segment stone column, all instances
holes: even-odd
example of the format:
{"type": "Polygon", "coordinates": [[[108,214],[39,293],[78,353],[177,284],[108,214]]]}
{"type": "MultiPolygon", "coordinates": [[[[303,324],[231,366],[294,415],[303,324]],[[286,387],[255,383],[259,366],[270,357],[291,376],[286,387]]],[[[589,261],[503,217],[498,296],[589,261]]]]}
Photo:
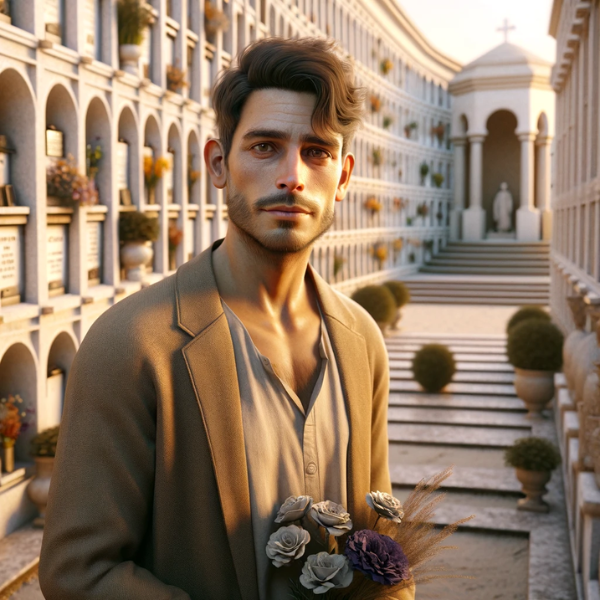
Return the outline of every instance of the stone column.
{"type": "Polygon", "coordinates": [[[470,241],[482,240],[484,236],[485,226],[485,212],[482,207],[483,172],[482,174],[483,160],[483,143],[485,139],[485,135],[478,134],[469,136],[470,148],[470,204],[468,209],[464,210],[463,214],[462,223],[463,229],[462,234],[463,240],[470,241]]]}
{"type": "Polygon", "coordinates": [[[467,138],[453,138],[452,140],[454,147],[454,195],[452,207],[450,213],[450,240],[459,240],[461,237],[461,227],[462,213],[465,207],[466,191],[466,166],[465,162],[467,138]]]}
{"type": "Polygon", "coordinates": [[[550,204],[550,190],[551,186],[550,167],[550,159],[551,137],[541,137],[536,140],[537,162],[537,184],[536,205],[541,215],[542,233],[542,240],[547,241],[551,239],[552,231],[552,210],[550,204]]]}
{"type": "Polygon", "coordinates": [[[517,237],[518,241],[539,241],[540,237],[540,215],[534,204],[534,141],[537,134],[528,132],[519,134],[519,140],[521,143],[521,158],[520,207],[517,211],[516,227],[517,237]]]}

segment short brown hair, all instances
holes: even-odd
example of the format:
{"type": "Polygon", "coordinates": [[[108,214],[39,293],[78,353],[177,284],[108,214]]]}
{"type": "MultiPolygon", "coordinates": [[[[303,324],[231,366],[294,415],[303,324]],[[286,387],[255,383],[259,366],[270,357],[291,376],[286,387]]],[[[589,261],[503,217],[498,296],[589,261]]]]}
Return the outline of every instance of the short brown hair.
{"type": "Polygon", "coordinates": [[[239,123],[245,102],[253,91],[268,88],[274,88],[315,94],[317,99],[312,118],[312,126],[316,134],[331,133],[343,135],[342,153],[345,154],[362,119],[364,92],[359,88],[355,87],[353,69],[349,62],[342,60],[335,54],[334,43],[316,38],[290,39],[278,38],[268,38],[249,45],[239,56],[238,65],[223,72],[213,91],[213,99],[219,136],[224,149],[225,159],[229,155],[235,131],[239,123]]]}

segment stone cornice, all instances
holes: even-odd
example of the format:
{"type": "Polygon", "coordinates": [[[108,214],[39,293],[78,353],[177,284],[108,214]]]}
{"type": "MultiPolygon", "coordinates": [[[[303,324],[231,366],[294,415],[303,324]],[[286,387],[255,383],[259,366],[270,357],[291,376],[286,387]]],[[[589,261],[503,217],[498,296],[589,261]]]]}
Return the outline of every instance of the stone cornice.
{"type": "Polygon", "coordinates": [[[454,95],[462,95],[477,91],[492,90],[532,88],[551,91],[553,90],[549,77],[535,74],[529,74],[527,75],[512,75],[473,79],[471,78],[460,81],[452,82],[449,86],[449,92],[454,95]]]}

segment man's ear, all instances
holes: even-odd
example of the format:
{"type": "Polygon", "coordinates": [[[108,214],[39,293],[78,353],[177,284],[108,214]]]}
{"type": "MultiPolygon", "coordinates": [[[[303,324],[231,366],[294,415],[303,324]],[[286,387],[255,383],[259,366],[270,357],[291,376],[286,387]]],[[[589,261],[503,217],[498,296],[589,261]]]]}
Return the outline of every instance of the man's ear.
{"type": "Polygon", "coordinates": [[[222,190],[226,185],[227,178],[226,174],[225,155],[220,140],[210,138],[206,143],[204,150],[204,159],[212,182],[215,187],[222,190]]]}
{"type": "Polygon", "coordinates": [[[336,192],[336,201],[340,202],[344,199],[350,180],[353,170],[355,162],[354,154],[348,153],[344,159],[342,171],[336,192]]]}

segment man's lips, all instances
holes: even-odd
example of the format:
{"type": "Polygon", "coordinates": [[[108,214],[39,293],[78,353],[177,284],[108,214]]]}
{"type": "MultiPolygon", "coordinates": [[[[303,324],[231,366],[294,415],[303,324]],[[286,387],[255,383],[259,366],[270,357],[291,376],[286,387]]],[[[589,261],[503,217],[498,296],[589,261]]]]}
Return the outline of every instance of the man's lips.
{"type": "Polygon", "coordinates": [[[301,214],[311,214],[310,211],[298,206],[293,206],[279,205],[281,206],[276,206],[265,209],[262,209],[266,212],[274,213],[278,215],[301,214]]]}

